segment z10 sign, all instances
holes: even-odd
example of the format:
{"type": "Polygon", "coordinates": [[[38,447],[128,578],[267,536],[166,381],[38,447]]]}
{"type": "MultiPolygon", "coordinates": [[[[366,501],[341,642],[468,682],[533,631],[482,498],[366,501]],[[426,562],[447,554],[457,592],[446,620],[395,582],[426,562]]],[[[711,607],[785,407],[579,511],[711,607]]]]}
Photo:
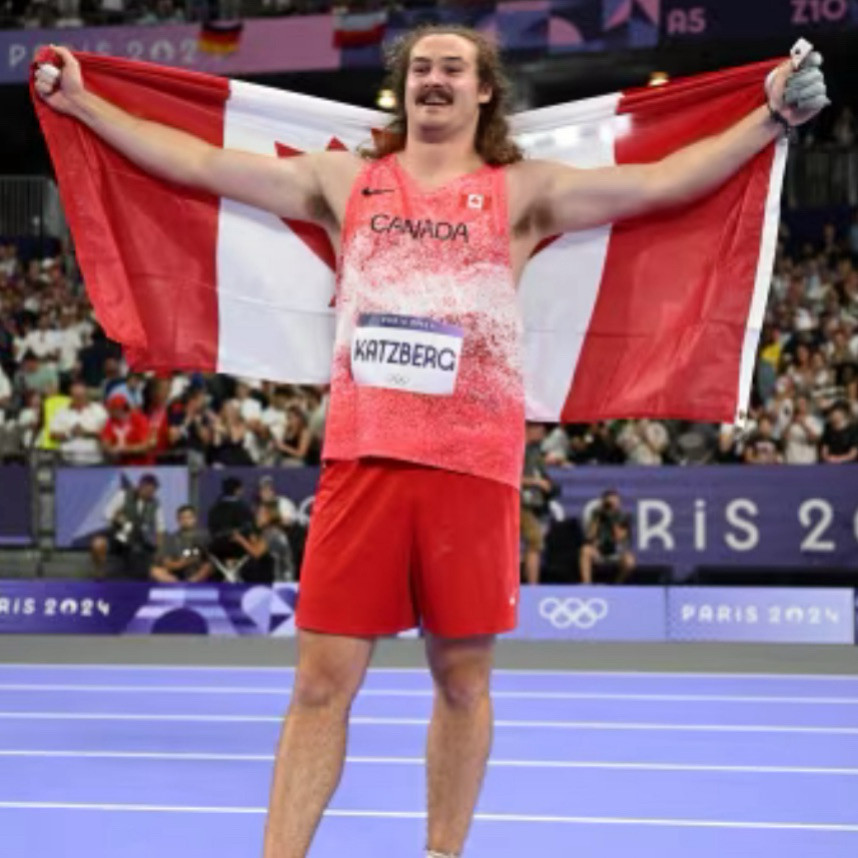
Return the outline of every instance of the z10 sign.
{"type": "Polygon", "coordinates": [[[679,570],[690,570],[699,565],[742,565],[768,567],[822,566],[847,568],[858,567],[858,468],[851,465],[776,467],[723,466],[683,468],[606,467],[554,470],[550,473],[562,490],[559,500],[567,515],[578,517],[583,526],[603,490],[610,488],[619,490],[623,505],[632,516],[633,548],[642,563],[670,565],[679,570]]]}
{"type": "Polygon", "coordinates": [[[771,37],[797,38],[819,32],[848,29],[858,23],[858,2],[854,0],[756,0],[752,3],[727,2],[727,0],[662,0],[661,15],[662,38],[667,41],[687,39],[692,37],[714,39],[719,38],[733,39],[771,37]]]}

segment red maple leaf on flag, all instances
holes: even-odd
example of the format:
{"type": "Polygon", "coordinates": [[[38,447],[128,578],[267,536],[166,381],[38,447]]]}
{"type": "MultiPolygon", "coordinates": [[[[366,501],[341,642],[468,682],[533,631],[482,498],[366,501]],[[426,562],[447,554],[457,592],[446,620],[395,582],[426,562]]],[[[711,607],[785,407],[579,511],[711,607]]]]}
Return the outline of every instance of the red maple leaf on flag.
{"type": "MultiPolygon", "coordinates": [[[[333,246],[325,229],[317,225],[305,221],[283,218],[283,222],[292,230],[319,259],[329,267],[331,271],[335,271],[336,263],[336,256],[333,246]]],[[[300,150],[279,142],[275,142],[275,146],[278,157],[284,158],[304,153],[300,150]]],[[[327,151],[344,151],[348,148],[338,139],[333,136],[326,147],[327,151]]]]}

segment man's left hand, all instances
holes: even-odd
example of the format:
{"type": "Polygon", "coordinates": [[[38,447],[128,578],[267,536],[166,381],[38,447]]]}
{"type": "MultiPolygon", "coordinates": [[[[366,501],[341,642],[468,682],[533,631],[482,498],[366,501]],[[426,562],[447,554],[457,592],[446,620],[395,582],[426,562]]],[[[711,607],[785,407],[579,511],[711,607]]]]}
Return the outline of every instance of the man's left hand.
{"type": "Polygon", "coordinates": [[[807,56],[799,69],[793,69],[791,61],[787,61],[778,66],[767,82],[766,88],[770,106],[777,111],[793,126],[801,125],[809,120],[832,102],[828,99],[824,75],[821,69],[823,60],[821,54],[815,51],[807,56]]]}

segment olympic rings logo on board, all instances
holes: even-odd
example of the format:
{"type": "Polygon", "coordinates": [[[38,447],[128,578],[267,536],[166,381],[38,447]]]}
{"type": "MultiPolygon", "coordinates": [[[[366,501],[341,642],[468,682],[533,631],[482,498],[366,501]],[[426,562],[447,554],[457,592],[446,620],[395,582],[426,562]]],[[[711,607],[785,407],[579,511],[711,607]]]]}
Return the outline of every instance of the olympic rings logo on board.
{"type": "Polygon", "coordinates": [[[605,600],[600,598],[584,599],[573,597],[562,599],[554,597],[548,597],[541,600],[539,606],[540,616],[549,621],[555,628],[564,629],[574,626],[581,629],[591,629],[608,615],[608,604],[605,600]]]}

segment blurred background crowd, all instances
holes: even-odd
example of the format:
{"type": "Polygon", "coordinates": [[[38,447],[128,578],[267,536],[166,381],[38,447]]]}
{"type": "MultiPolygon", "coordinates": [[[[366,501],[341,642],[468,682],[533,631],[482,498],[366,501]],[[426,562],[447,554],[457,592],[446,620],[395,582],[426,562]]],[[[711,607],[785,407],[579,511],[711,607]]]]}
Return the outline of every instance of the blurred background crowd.
{"type": "MultiPolygon", "coordinates": [[[[283,465],[319,464],[329,391],[323,387],[297,387],[223,375],[137,373],[127,366],[121,348],[106,337],[93,315],[70,245],[61,243],[55,256],[26,258],[15,243],[0,241],[0,459],[24,460],[33,449],[54,450],[61,461],[70,465],[186,463],[192,466],[283,465]]],[[[749,418],[745,426],[694,424],[677,421],[638,420],[547,426],[541,444],[546,464],[564,466],[591,464],[679,465],[700,463],[807,464],[819,462],[838,464],[858,462],[858,213],[856,209],[846,229],[827,222],[815,242],[792,243],[787,226],[783,226],[760,345],[749,418]]]]}
{"type": "Polygon", "coordinates": [[[485,0],[4,0],[0,5],[0,28],[21,28],[73,27],[126,24],[162,24],[203,21],[215,19],[231,20],[248,17],[324,14],[339,10],[354,12],[383,10],[393,11],[405,8],[436,7],[461,7],[486,5],[485,0]]]}

